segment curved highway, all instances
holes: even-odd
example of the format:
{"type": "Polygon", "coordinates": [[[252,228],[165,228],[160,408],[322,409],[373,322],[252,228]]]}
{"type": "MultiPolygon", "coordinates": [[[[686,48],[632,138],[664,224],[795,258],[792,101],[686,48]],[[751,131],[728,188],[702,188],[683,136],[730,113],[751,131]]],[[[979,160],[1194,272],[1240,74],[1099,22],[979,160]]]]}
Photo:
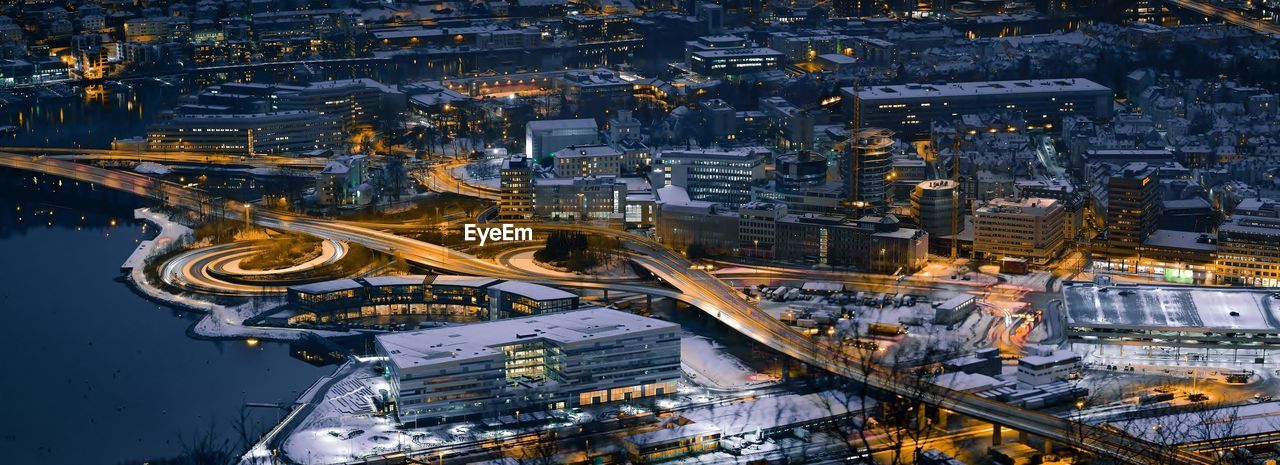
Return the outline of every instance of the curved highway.
{"type": "MultiPolygon", "coordinates": [[[[843,349],[817,344],[746,301],[738,291],[701,269],[692,269],[690,261],[648,238],[584,224],[573,229],[608,234],[621,240],[626,248],[641,255],[635,260],[678,290],[670,295],[696,307],[755,340],[809,364],[849,378],[873,388],[941,407],[964,415],[1050,439],[1055,442],[1128,463],[1148,465],[1211,465],[1214,458],[1133,438],[1110,429],[1072,422],[1045,413],[1021,408],[920,382],[908,373],[890,371],[845,353],[843,349]]],[[[304,233],[319,237],[347,240],[380,252],[393,254],[435,269],[467,274],[539,281],[539,277],[436,245],[358,226],[261,209],[250,213],[252,221],[264,227],[304,233]]],[[[210,202],[202,194],[174,184],[131,173],[126,173],[67,162],[0,153],[0,166],[39,172],[98,184],[183,207],[206,211],[210,202]]],[[[657,293],[652,287],[626,284],[581,282],[580,286],[657,293]]],[[[227,208],[227,215],[243,219],[244,208],[227,208]]]]}

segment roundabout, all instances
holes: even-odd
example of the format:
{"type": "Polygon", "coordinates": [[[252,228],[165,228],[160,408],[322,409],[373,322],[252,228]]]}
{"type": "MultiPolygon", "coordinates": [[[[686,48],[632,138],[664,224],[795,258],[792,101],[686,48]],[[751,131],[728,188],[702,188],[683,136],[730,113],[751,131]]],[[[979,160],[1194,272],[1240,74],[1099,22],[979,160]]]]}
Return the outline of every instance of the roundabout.
{"type": "Polygon", "coordinates": [[[323,239],[320,255],[305,262],[282,268],[259,270],[247,270],[241,263],[262,251],[265,246],[248,242],[236,242],[186,251],[171,258],[159,267],[159,276],[166,284],[188,291],[231,296],[284,294],[287,285],[328,279],[334,277],[313,274],[318,270],[336,263],[347,255],[350,246],[344,241],[333,239],[323,239]]]}

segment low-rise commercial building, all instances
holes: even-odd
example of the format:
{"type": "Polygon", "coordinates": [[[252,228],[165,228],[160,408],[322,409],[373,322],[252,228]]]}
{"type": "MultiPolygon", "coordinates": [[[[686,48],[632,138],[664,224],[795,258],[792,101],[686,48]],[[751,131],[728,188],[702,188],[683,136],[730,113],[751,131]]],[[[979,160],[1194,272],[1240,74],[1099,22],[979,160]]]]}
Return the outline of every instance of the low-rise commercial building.
{"type": "Polygon", "coordinates": [[[582,310],[455,327],[380,335],[374,340],[378,353],[385,355],[394,393],[395,412],[401,423],[440,423],[451,420],[502,415],[510,412],[562,409],[616,402],[637,402],[657,399],[674,394],[680,374],[680,327],[676,324],[604,308],[582,310]]]}
{"type": "Polygon", "coordinates": [[[598,128],[595,120],[587,117],[582,119],[546,120],[529,121],[526,126],[525,145],[525,155],[535,160],[540,160],[552,156],[558,151],[569,146],[595,144],[598,140],[598,128]]]}
{"type": "Polygon", "coordinates": [[[775,247],[775,255],[779,260],[810,263],[826,266],[843,267],[877,273],[910,273],[922,268],[927,261],[928,235],[923,230],[900,227],[896,216],[866,216],[853,222],[844,217],[813,214],[798,215],[786,215],[778,219],[775,247]]]}
{"type": "Polygon", "coordinates": [[[335,280],[289,287],[287,291],[287,302],[298,314],[290,319],[292,323],[316,322],[321,323],[380,316],[419,315],[434,321],[469,322],[566,311],[578,308],[580,298],[572,293],[542,285],[488,278],[442,275],[412,276],[386,276],[335,280]]]}
{"type": "Polygon", "coordinates": [[[1139,351],[1150,356],[1166,356],[1183,360],[1212,359],[1220,363],[1261,363],[1280,350],[1280,327],[1273,314],[1279,294],[1265,288],[1198,287],[1173,285],[1124,285],[1104,286],[1082,282],[1067,282],[1062,287],[1066,334],[1074,352],[1112,354],[1139,351]]]}

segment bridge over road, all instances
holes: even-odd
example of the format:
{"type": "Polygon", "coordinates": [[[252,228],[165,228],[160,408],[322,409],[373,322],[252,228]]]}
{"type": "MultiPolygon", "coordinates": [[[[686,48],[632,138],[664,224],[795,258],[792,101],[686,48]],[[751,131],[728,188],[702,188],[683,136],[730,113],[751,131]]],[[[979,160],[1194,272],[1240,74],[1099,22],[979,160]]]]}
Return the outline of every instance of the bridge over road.
{"type": "MultiPolygon", "coordinates": [[[[1217,463],[1216,458],[1131,437],[1112,429],[1078,423],[1046,414],[919,382],[908,373],[894,372],[850,356],[837,348],[818,344],[745,301],[737,290],[702,270],[694,269],[686,258],[649,239],[609,229],[583,226],[581,230],[618,237],[628,249],[636,253],[636,260],[677,290],[575,279],[566,282],[575,286],[666,294],[689,303],[753,339],[808,364],[844,376],[875,389],[919,401],[991,423],[1048,439],[1056,443],[1134,465],[1207,465],[1217,463]]],[[[250,220],[264,227],[299,232],[325,238],[347,240],[430,267],[457,273],[554,282],[561,281],[504,266],[436,245],[356,225],[262,209],[252,211],[250,220]]],[[[128,172],[114,171],[57,159],[31,157],[0,152],[0,167],[43,173],[109,187],[184,208],[206,209],[211,201],[199,192],[171,183],[128,172]]],[[[245,209],[225,208],[226,215],[242,219],[245,209]]]]}

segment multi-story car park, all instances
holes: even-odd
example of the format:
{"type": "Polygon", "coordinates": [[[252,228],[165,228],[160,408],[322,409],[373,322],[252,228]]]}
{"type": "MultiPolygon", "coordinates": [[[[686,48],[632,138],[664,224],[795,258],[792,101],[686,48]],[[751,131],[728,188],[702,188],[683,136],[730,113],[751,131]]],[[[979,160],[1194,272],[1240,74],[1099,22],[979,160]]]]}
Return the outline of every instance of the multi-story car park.
{"type": "Polygon", "coordinates": [[[389,276],[334,280],[290,287],[287,294],[288,303],[299,313],[290,319],[291,323],[317,322],[324,323],[342,320],[382,316],[421,315],[435,321],[470,322],[565,311],[576,309],[579,304],[578,296],[562,290],[530,283],[489,278],[441,275],[415,276],[389,276]]]}
{"type": "Polygon", "coordinates": [[[1223,363],[1265,363],[1280,352],[1280,294],[1271,289],[1145,285],[1124,285],[1106,286],[1081,282],[1068,282],[1063,285],[1063,311],[1065,315],[1066,334],[1074,352],[1117,357],[1148,356],[1194,361],[1199,360],[1223,363]]]}
{"type": "Polygon", "coordinates": [[[674,394],[680,374],[680,327],[676,324],[601,307],[471,325],[380,335],[376,339],[376,350],[386,357],[398,418],[403,423],[434,423],[465,418],[480,418],[510,413],[570,408],[616,402],[646,402],[674,394]]]}

